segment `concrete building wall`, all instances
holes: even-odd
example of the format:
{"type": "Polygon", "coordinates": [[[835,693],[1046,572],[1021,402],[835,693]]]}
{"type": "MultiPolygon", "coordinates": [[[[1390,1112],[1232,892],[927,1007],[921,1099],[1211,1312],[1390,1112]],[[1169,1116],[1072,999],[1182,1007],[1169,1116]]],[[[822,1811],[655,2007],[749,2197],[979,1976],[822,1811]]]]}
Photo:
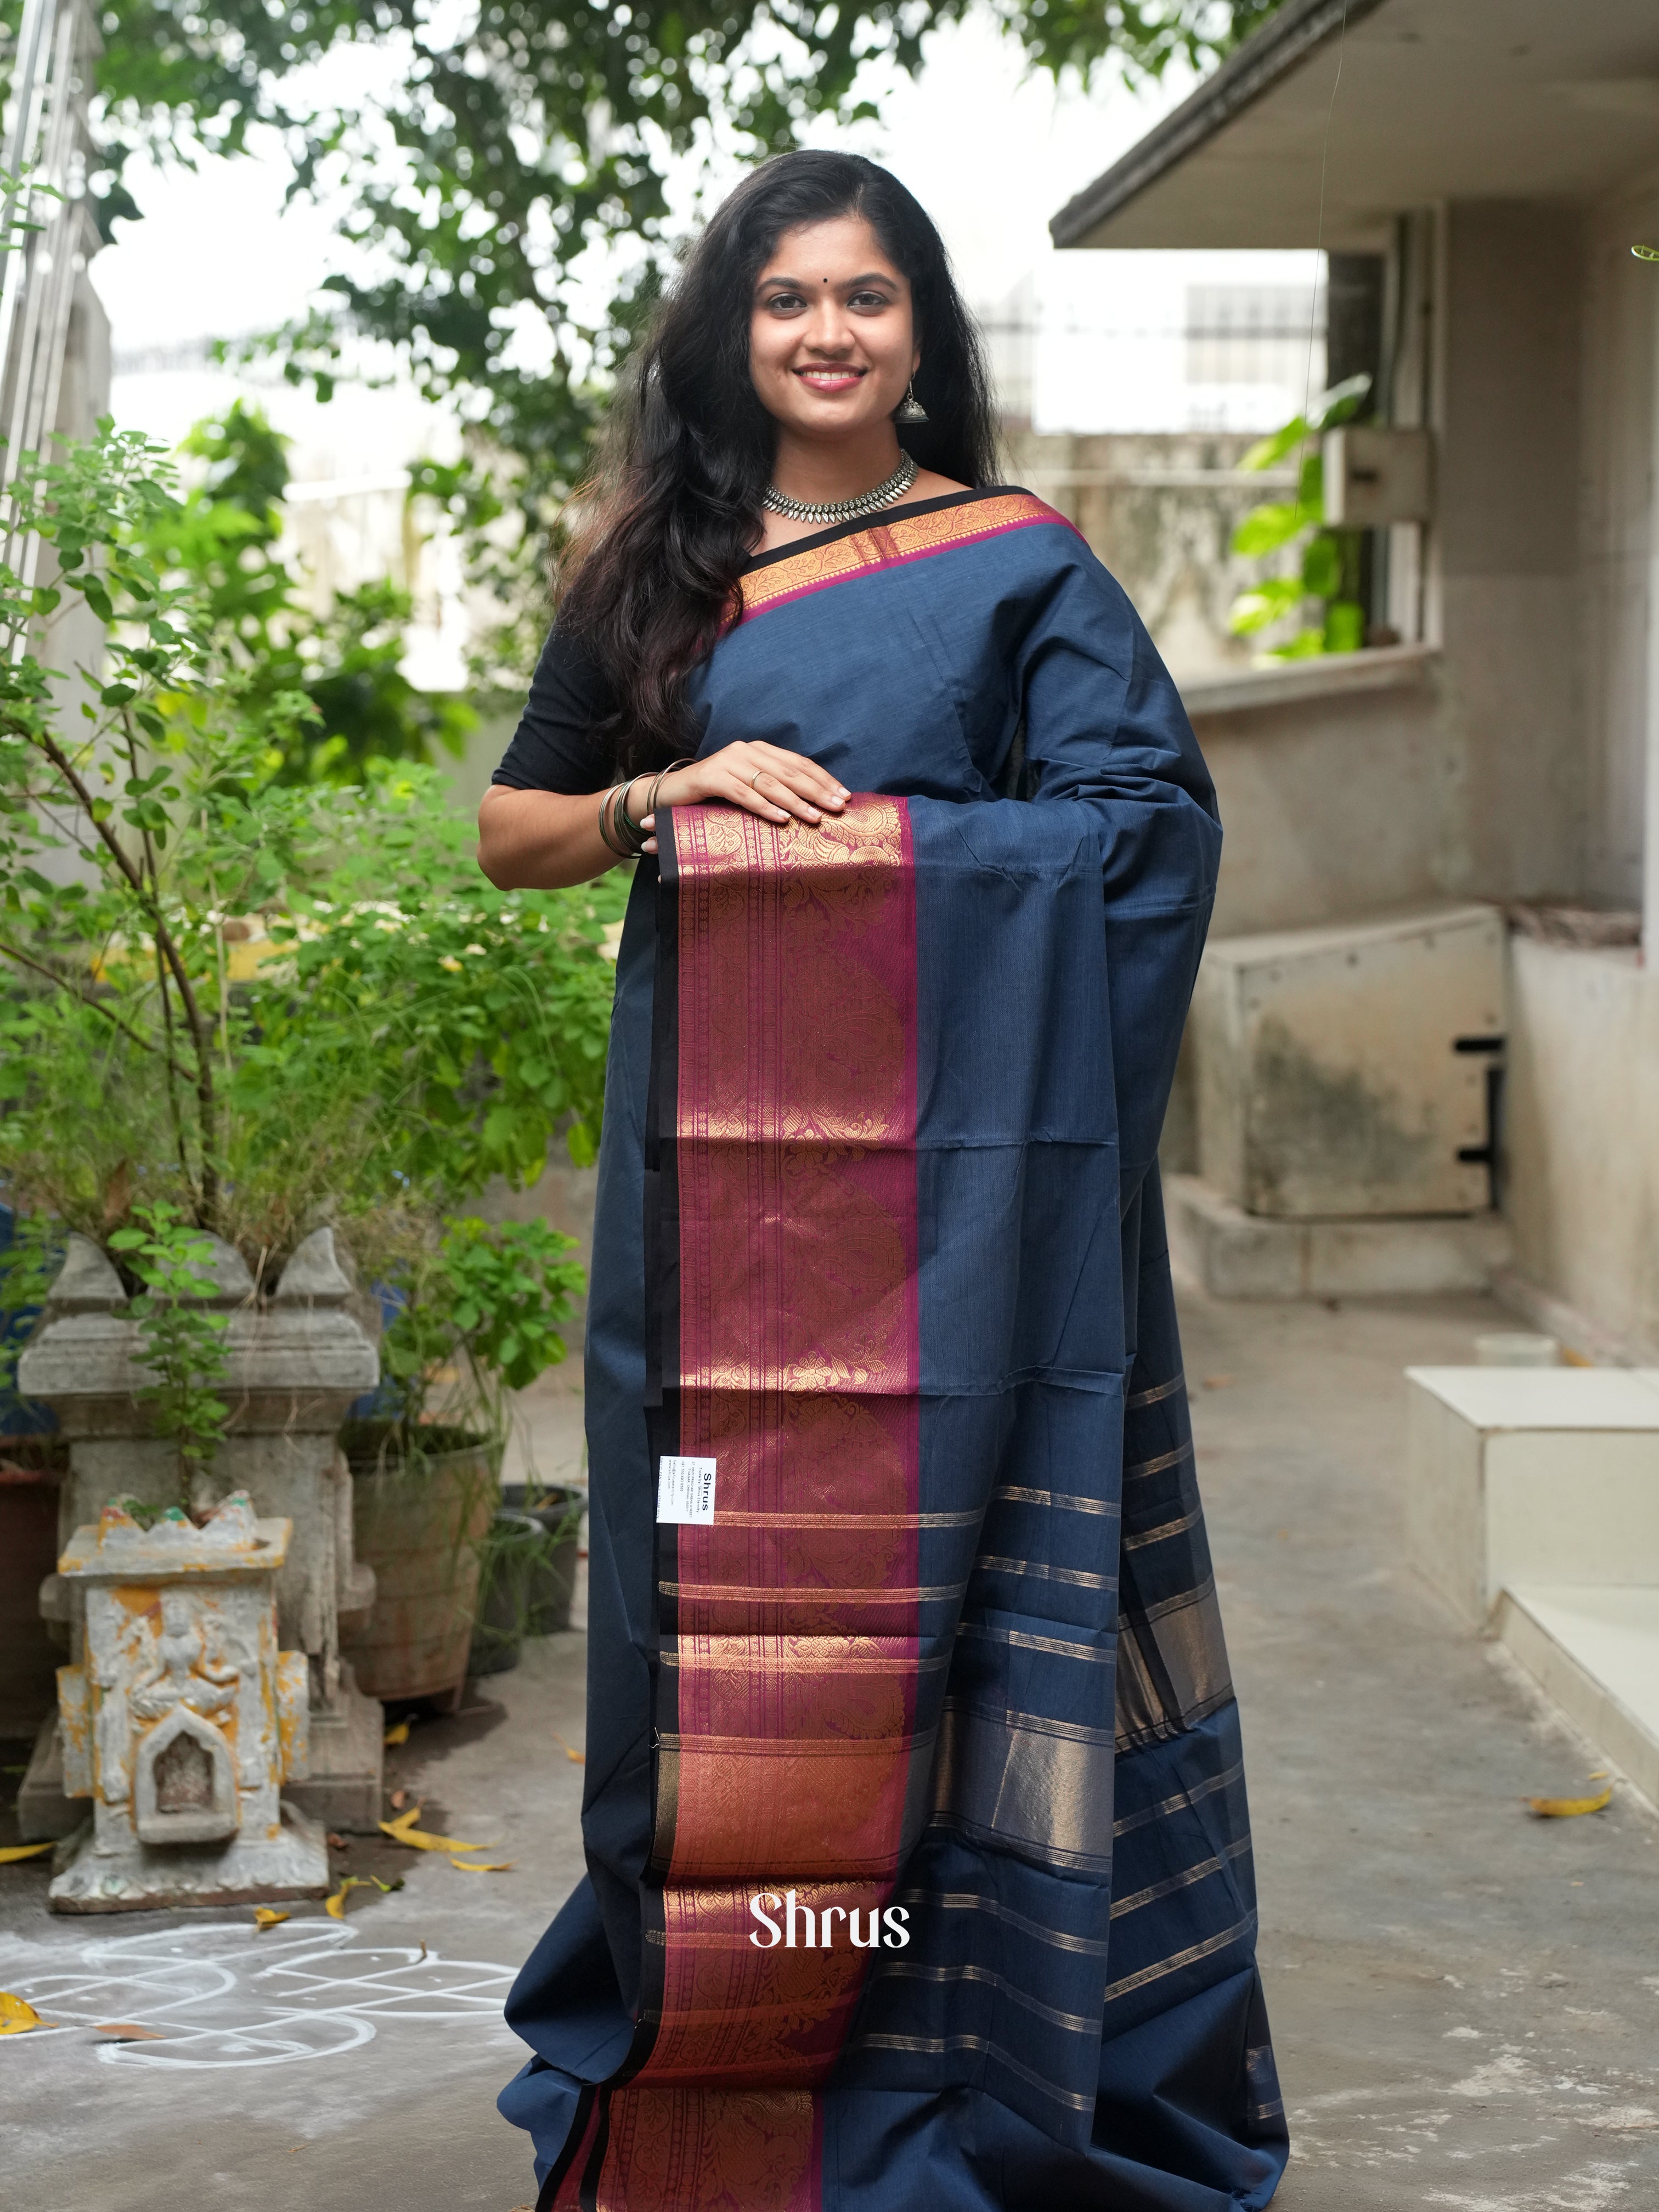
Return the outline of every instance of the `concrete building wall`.
{"type": "Polygon", "coordinates": [[[1463,751],[1462,802],[1472,893],[1496,897],[1565,895],[1582,880],[1586,781],[1579,711],[1578,543],[1583,224],[1576,213],[1551,207],[1481,202],[1449,207],[1443,218],[1437,390],[1438,478],[1434,542],[1445,704],[1463,751]]]}
{"type": "MultiPolygon", "coordinates": [[[[1650,949],[1659,938],[1654,911],[1656,801],[1646,764],[1659,753],[1659,540],[1653,514],[1659,455],[1659,270],[1631,258],[1631,240],[1659,237],[1659,177],[1589,210],[1516,204],[1455,204],[1402,226],[1427,313],[1424,374],[1396,380],[1424,393],[1437,438],[1437,513],[1421,545],[1426,656],[1383,688],[1353,691],[1335,665],[1308,665],[1303,689],[1212,677],[1187,685],[1196,727],[1218,786],[1227,835],[1215,929],[1227,934],[1321,922],[1448,894],[1638,907],[1647,870],[1650,949]]],[[[1593,951],[1512,938],[1504,1188],[1519,1273],[1636,1356],[1659,1360],[1659,971],[1635,952],[1593,951]]],[[[1176,1154],[1192,1150],[1183,1088],[1170,1133],[1176,1154]]]]}
{"type": "MultiPolygon", "coordinates": [[[[1650,178],[1593,208],[1577,228],[1581,283],[1560,295],[1576,312],[1559,319],[1578,344],[1574,690],[1559,744],[1580,778],[1574,793],[1562,777],[1545,778],[1537,811],[1577,801],[1582,827],[1577,872],[1565,886],[1592,904],[1639,908],[1644,900],[1645,788],[1654,748],[1655,493],[1659,272],[1632,258],[1629,245],[1659,227],[1659,179],[1650,178]]],[[[1506,1204],[1522,1275],[1585,1315],[1632,1357],[1659,1358],[1659,976],[1650,963],[1656,921],[1650,904],[1647,957],[1512,939],[1510,1056],[1506,1097],[1506,1204]]],[[[1539,620],[1556,636],[1555,575],[1545,549],[1522,536],[1519,550],[1538,586],[1539,620]]],[[[1561,483],[1550,465],[1540,470],[1540,513],[1560,528],[1561,483]]],[[[1558,390],[1567,382],[1557,342],[1540,337],[1537,349],[1558,390]]],[[[1516,532],[1526,519],[1510,507],[1501,520],[1516,532]]],[[[1560,228],[1544,231],[1547,253],[1560,228]]]]}
{"type": "Polygon", "coordinates": [[[1631,952],[1595,951],[1514,938],[1510,941],[1510,1043],[1505,1103],[1508,1213],[1515,1239],[1517,1268],[1528,1279],[1589,1317],[1633,1358],[1659,1363],[1659,980],[1631,952]]]}
{"type": "Polygon", "coordinates": [[[1017,423],[1005,426],[1008,473],[1068,518],[1127,591],[1171,672],[1182,681],[1248,667],[1262,639],[1233,636],[1226,623],[1234,598],[1269,573],[1288,572],[1299,557],[1299,547],[1267,561],[1232,554],[1231,536],[1245,513],[1264,501],[1284,498],[1295,481],[1291,470],[1240,472],[1237,463],[1255,441],[1255,434],[1224,432],[1039,434],[1017,423]]]}
{"type": "Polygon", "coordinates": [[[1585,890],[1595,900],[1634,908],[1642,904],[1645,734],[1650,714],[1649,666],[1649,566],[1655,551],[1652,526],[1656,337],[1659,323],[1659,271],[1632,257],[1630,242],[1659,234],[1659,186],[1650,180],[1595,208],[1585,226],[1582,386],[1583,469],[1581,494],[1579,587],[1581,710],[1586,775],[1585,890]]]}
{"type": "Polygon", "coordinates": [[[1191,687],[1188,701],[1196,733],[1216,783],[1225,836],[1213,931],[1218,935],[1304,926],[1458,892],[1470,872],[1467,845],[1461,835],[1461,756],[1455,732],[1448,726],[1434,664],[1425,659],[1388,690],[1358,693],[1335,688],[1297,700],[1206,710],[1204,687],[1191,687]]]}

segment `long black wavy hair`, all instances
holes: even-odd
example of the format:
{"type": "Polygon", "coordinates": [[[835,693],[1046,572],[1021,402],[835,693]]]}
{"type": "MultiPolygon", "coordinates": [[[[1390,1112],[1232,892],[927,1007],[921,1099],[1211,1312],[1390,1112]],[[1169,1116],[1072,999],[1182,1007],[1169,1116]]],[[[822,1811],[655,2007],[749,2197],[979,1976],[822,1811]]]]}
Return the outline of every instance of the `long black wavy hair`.
{"type": "Polygon", "coordinates": [[[697,239],[641,344],[618,396],[586,520],[575,532],[560,576],[560,625],[584,642],[613,686],[618,709],[596,737],[625,772],[660,765],[688,748],[687,681],[728,621],[738,575],[752,551],[774,457],[776,428],[755,392],[750,372],[750,330],[754,284],[779,239],[790,229],[852,214],[864,217],[910,287],[921,360],[914,386],[928,420],[895,425],[902,445],[921,465],[974,487],[995,481],[997,441],[990,387],[978,333],[956,287],[942,240],[921,206],[894,176],[862,156],[803,149],[768,160],[729,195],[697,239]]]}

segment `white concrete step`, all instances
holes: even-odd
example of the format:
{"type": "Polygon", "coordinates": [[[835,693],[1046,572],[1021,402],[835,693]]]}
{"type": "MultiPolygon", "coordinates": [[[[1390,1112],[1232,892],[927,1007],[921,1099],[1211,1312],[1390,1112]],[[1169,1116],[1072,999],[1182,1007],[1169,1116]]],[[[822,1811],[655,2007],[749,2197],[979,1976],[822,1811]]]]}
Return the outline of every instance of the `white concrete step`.
{"type": "Polygon", "coordinates": [[[1659,1372],[1652,1370],[1409,1368],[1406,1514],[1409,1553],[1417,1569],[1475,1626],[1484,1628],[1502,1590],[1550,1585],[1659,1587],[1659,1372]]]}
{"type": "Polygon", "coordinates": [[[1195,1176],[1171,1175],[1164,1183],[1168,1231],[1175,1267],[1215,1297],[1231,1299],[1285,1299],[1480,1291],[1490,1286],[1493,1273],[1510,1258],[1510,1234],[1501,1216],[1489,1212],[1467,1216],[1287,1219],[1252,1215],[1195,1176]]]}
{"type": "Polygon", "coordinates": [[[1493,1622],[1501,1640],[1543,1689],[1592,1741],[1601,1747],[1650,1802],[1659,1806],[1659,1586],[1532,1583],[1503,1590],[1493,1622]]]}

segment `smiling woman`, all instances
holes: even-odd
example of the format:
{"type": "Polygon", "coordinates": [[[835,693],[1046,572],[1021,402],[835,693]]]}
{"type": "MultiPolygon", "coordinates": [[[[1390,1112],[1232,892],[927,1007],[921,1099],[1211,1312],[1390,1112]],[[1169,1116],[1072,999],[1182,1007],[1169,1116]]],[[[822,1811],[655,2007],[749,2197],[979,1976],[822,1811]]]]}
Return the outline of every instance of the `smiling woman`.
{"type": "Polygon", "coordinates": [[[771,481],[763,498],[766,513],[762,550],[771,550],[817,528],[877,512],[908,495],[927,497],[967,489],[900,452],[895,422],[928,419],[914,397],[914,380],[921,358],[908,280],[886,255],[871,223],[861,216],[846,215],[790,231],[780,242],[758,282],[750,329],[750,374],[756,392],[777,428],[771,481]],[[864,476],[866,487],[848,495],[844,486],[854,476],[864,476]]]}
{"type": "Polygon", "coordinates": [[[716,213],[645,343],[524,717],[481,815],[481,858],[499,884],[569,883],[641,854],[618,959],[586,1352],[592,1516],[585,1878],[525,1966],[507,2014],[534,2054],[501,2103],[535,2138],[543,2212],[1249,2212],[1273,2195],[1286,2144],[1254,1953],[1254,1897],[1237,1720],[1194,1473],[1156,1167],[1157,1140],[1216,878],[1214,794],[1173,686],[1126,599],[1065,520],[1025,491],[998,484],[980,350],[932,222],[897,182],[866,161],[805,152],[765,164],[716,213]]]}

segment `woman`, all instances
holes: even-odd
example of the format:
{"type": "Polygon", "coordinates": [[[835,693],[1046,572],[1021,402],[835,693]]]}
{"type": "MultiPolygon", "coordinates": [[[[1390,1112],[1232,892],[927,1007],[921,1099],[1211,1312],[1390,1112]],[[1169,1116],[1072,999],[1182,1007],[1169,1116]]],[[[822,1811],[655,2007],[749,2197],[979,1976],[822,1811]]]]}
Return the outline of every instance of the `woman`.
{"type": "Polygon", "coordinates": [[[641,852],[618,963],[586,1355],[592,1514],[586,1844],[589,1871],[520,1974],[508,2016],[533,2053],[501,2106],[534,2136],[543,2206],[633,2212],[1206,2212],[1269,2202],[1287,2148],[1253,1952],[1253,1890],[1238,1735],[1196,1492],[1158,1199],[1155,1147],[1213,889],[1219,840],[1212,788],[1172,685],[1125,598],[1063,520],[1024,492],[996,487],[986,378],[937,233],[895,179],[861,159],[798,152],[756,171],[709,222],[652,331],[523,720],[481,812],[481,863],[498,885],[572,884],[641,852]]]}

